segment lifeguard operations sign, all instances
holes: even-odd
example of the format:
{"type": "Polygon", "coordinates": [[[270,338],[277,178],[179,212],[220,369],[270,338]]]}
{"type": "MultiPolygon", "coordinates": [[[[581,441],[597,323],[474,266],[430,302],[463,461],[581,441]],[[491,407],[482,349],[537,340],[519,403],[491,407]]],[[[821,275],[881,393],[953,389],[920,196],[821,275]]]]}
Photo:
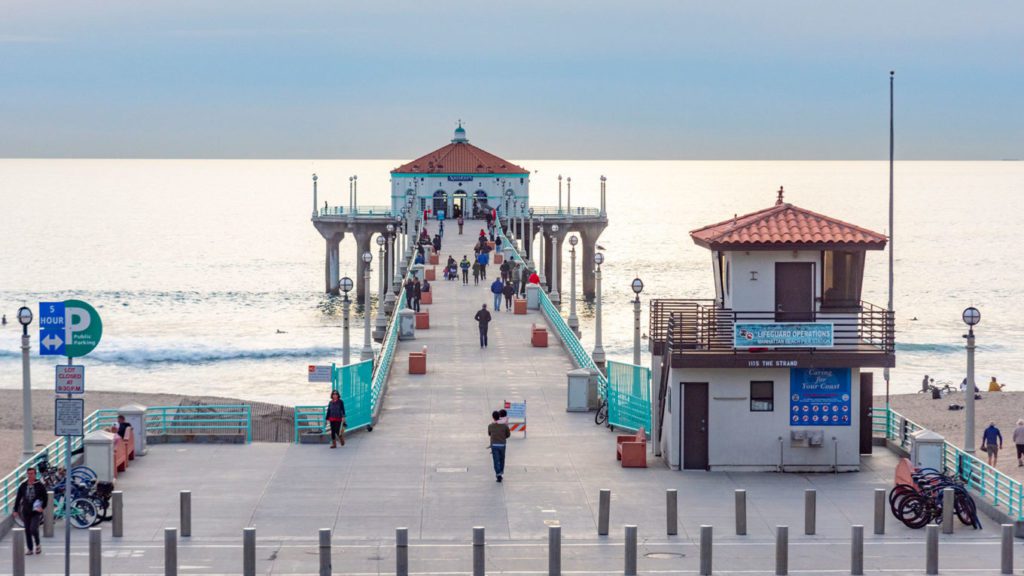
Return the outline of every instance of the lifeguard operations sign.
{"type": "Polygon", "coordinates": [[[97,346],[102,336],[102,322],[97,311],[88,303],[78,300],[68,300],[61,302],[41,302],[39,306],[40,346],[40,355],[64,356],[74,358],[85,356],[97,346]]]}

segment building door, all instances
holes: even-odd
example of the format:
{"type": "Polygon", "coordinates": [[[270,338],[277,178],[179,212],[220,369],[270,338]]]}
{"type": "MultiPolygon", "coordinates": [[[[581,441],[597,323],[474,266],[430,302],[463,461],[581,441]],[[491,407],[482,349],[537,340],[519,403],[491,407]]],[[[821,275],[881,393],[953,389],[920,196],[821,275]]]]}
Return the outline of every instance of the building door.
{"type": "Polygon", "coordinates": [[[813,263],[777,262],[775,266],[775,322],[808,322],[814,320],[814,292],[813,263]]]}
{"type": "Polygon", "coordinates": [[[432,210],[435,217],[441,214],[447,215],[448,193],[442,190],[437,190],[433,196],[433,201],[432,210]]]}
{"type": "Polygon", "coordinates": [[[873,378],[873,373],[869,372],[860,372],[860,409],[859,434],[860,454],[872,454],[872,443],[873,421],[872,416],[873,378]]]}
{"type": "Polygon", "coordinates": [[[682,430],[683,438],[680,444],[683,450],[682,461],[683,469],[707,470],[709,466],[708,459],[708,383],[683,383],[682,430]]]}

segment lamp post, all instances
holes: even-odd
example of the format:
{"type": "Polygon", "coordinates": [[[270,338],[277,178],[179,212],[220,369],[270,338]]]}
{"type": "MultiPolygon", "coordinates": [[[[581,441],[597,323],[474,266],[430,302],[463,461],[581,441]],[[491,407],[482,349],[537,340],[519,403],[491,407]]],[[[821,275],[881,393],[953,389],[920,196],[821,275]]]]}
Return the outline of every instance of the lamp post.
{"type": "Polygon", "coordinates": [[[349,179],[349,204],[348,202],[349,214],[351,215],[353,211],[353,197],[354,181],[354,177],[350,175],[349,179]]]}
{"type": "Polygon", "coordinates": [[[375,241],[379,247],[379,285],[378,306],[374,332],[373,336],[375,340],[382,341],[386,328],[387,321],[386,317],[385,302],[386,298],[385,277],[386,264],[384,247],[386,240],[383,235],[379,235],[375,241]]]}
{"type": "Polygon", "coordinates": [[[510,227],[510,205],[512,197],[515,193],[510,189],[506,189],[504,193],[505,195],[505,210],[504,212],[506,228],[510,227]]]}
{"type": "Polygon", "coordinates": [[[349,293],[352,289],[354,285],[352,278],[346,276],[340,279],[339,284],[343,294],[343,348],[342,353],[343,365],[350,365],[350,311],[351,301],[349,297],[349,293]]]}
{"type": "Polygon", "coordinates": [[[557,233],[559,229],[559,224],[552,224],[551,229],[552,233],[550,237],[552,248],[552,267],[551,288],[549,296],[552,303],[560,303],[560,296],[558,283],[559,273],[559,245],[557,239],[557,233]]]}
{"type": "Polygon", "coordinates": [[[395,284],[397,277],[395,270],[396,251],[395,250],[395,226],[392,222],[386,225],[387,235],[388,256],[386,269],[387,273],[385,284],[386,295],[385,296],[385,311],[389,315],[393,312],[396,300],[395,295],[395,284]]]}
{"type": "Polygon", "coordinates": [[[364,345],[361,351],[360,357],[361,361],[369,360],[373,360],[373,351],[371,343],[370,308],[371,286],[371,271],[372,254],[369,250],[362,255],[362,259],[366,266],[364,296],[364,345]]]}
{"type": "Polygon", "coordinates": [[[318,204],[317,189],[317,182],[318,178],[315,172],[312,176],[313,186],[313,206],[312,217],[315,219],[317,216],[317,208],[318,204]]]}
{"type": "Polygon", "coordinates": [[[562,176],[560,173],[557,178],[558,180],[558,213],[561,214],[562,210],[562,176]]]}
{"type": "Polygon", "coordinates": [[[538,259],[539,264],[538,269],[539,278],[541,287],[547,291],[544,287],[547,286],[547,281],[545,271],[545,258],[544,235],[544,218],[540,217],[538,224],[538,230],[540,238],[540,243],[538,259]]]}
{"type": "Polygon", "coordinates": [[[641,302],[639,296],[643,289],[644,285],[641,279],[637,277],[632,282],[631,287],[636,296],[634,302],[634,332],[633,355],[633,361],[634,365],[640,365],[641,353],[641,302]]]}
{"type": "Polygon", "coordinates": [[[601,276],[601,265],[604,261],[604,257],[603,253],[599,252],[594,255],[594,262],[596,266],[594,274],[595,278],[595,299],[596,303],[595,316],[595,345],[592,356],[599,369],[604,373],[605,367],[605,352],[602,343],[602,331],[601,276]]]}
{"type": "Polygon", "coordinates": [[[974,368],[975,340],[973,329],[980,321],[980,311],[973,307],[968,307],[963,311],[962,318],[969,328],[969,333],[963,337],[967,340],[966,348],[967,354],[967,383],[964,391],[965,397],[965,416],[966,418],[964,451],[972,455],[975,451],[975,372],[974,368]]]}
{"type": "Polygon", "coordinates": [[[571,216],[571,177],[567,177],[566,182],[567,180],[567,215],[571,216]]]}
{"type": "Polygon", "coordinates": [[[524,246],[527,253],[527,260],[532,264],[533,260],[532,255],[532,244],[534,237],[533,219],[534,213],[534,208],[530,207],[528,211],[529,217],[529,231],[528,240],[524,246]]]}
{"type": "Polygon", "coordinates": [[[570,313],[568,319],[568,325],[577,338],[580,338],[579,321],[576,312],[576,274],[575,270],[576,264],[576,255],[575,246],[580,242],[576,235],[569,236],[571,265],[570,278],[570,313]]]}
{"type": "Polygon", "coordinates": [[[355,175],[352,177],[353,181],[353,209],[352,211],[355,215],[358,211],[358,177],[359,176],[355,175]]]}
{"type": "Polygon", "coordinates": [[[515,247],[516,240],[520,235],[516,230],[516,218],[518,211],[519,201],[517,197],[513,201],[513,208],[512,212],[510,216],[510,235],[509,237],[515,247]]]}
{"type": "Polygon", "coordinates": [[[31,398],[30,353],[30,338],[28,332],[28,326],[33,322],[33,311],[27,307],[22,307],[18,309],[17,318],[23,329],[21,341],[23,378],[23,459],[27,460],[33,456],[34,452],[33,429],[31,398]]]}

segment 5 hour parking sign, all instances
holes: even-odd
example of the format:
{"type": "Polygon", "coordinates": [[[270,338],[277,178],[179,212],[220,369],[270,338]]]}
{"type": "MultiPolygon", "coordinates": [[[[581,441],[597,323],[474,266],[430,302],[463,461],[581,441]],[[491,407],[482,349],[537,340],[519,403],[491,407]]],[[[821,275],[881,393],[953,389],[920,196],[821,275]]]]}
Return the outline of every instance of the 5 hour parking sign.
{"type": "Polygon", "coordinates": [[[61,302],[41,302],[39,306],[40,346],[40,355],[66,356],[72,358],[85,356],[97,346],[102,336],[102,322],[97,311],[86,302],[78,300],[68,300],[61,302]]]}

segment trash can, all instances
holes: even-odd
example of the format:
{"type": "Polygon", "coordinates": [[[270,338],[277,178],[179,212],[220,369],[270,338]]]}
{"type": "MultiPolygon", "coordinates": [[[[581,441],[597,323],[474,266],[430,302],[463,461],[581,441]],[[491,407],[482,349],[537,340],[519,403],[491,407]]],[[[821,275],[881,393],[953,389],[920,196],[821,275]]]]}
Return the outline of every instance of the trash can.
{"type": "Polygon", "coordinates": [[[415,311],[410,309],[403,309],[398,312],[399,328],[399,340],[411,340],[415,339],[415,311]]]}
{"type": "Polygon", "coordinates": [[[527,308],[531,310],[539,310],[540,306],[540,297],[539,293],[540,287],[536,284],[528,284],[526,288],[527,304],[527,308]]]}
{"type": "Polygon", "coordinates": [[[567,372],[567,412],[589,412],[588,392],[590,373],[588,369],[579,368],[567,372]]]}
{"type": "Polygon", "coordinates": [[[114,462],[114,445],[115,435],[105,430],[96,430],[87,434],[83,440],[85,465],[94,470],[98,481],[113,482],[115,477],[114,462]]]}
{"type": "Polygon", "coordinates": [[[911,461],[915,468],[931,468],[942,472],[944,467],[943,458],[943,453],[944,437],[930,430],[920,430],[911,434],[911,461]]]}
{"type": "Polygon", "coordinates": [[[131,424],[133,431],[133,435],[135,446],[134,453],[136,457],[145,456],[147,452],[147,444],[145,420],[146,407],[139,404],[128,404],[119,408],[118,413],[124,416],[127,423],[131,424]]]}

